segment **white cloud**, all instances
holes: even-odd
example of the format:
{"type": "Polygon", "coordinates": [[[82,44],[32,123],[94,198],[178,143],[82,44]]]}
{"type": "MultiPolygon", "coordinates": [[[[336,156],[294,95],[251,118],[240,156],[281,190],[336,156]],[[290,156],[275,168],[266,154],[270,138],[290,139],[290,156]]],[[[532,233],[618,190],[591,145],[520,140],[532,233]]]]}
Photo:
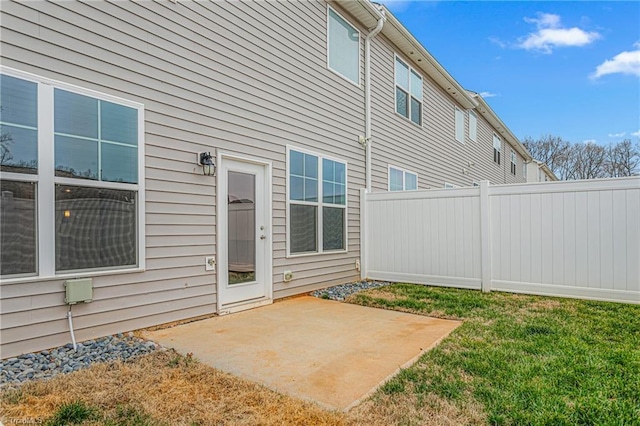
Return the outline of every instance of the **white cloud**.
{"type": "Polygon", "coordinates": [[[640,78],[640,42],[636,42],[634,46],[636,50],[622,52],[613,57],[613,59],[608,60],[597,66],[595,72],[590,76],[592,79],[596,79],[605,75],[618,73],[639,76],[640,78]]]}
{"type": "Polygon", "coordinates": [[[597,140],[595,139],[588,139],[583,141],[584,144],[596,144],[597,142],[597,140]]]}
{"type": "Polygon", "coordinates": [[[621,132],[619,133],[611,133],[607,135],[612,138],[617,138],[624,137],[626,134],[626,132],[621,132]]]}
{"type": "Polygon", "coordinates": [[[553,49],[559,47],[578,47],[590,44],[601,37],[599,33],[595,32],[589,32],[576,27],[568,28],[562,28],[560,15],[539,13],[537,18],[524,18],[525,22],[536,25],[538,31],[518,40],[517,47],[527,50],[534,50],[548,54],[552,53],[553,49]]]}
{"type": "Polygon", "coordinates": [[[491,92],[486,91],[484,92],[480,92],[479,95],[484,98],[486,98],[495,97],[499,95],[491,92]]]}
{"type": "Polygon", "coordinates": [[[640,137],[640,129],[639,131],[631,133],[631,135],[636,137],[640,137]]]}

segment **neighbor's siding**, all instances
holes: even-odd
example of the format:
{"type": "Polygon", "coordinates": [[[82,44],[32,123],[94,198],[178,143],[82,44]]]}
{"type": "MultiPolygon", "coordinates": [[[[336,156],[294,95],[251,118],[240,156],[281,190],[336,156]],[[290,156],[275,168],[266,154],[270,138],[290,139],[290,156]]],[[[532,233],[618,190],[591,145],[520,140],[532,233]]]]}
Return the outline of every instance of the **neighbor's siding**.
{"type": "MultiPolygon", "coordinates": [[[[359,256],[359,188],[364,185],[364,156],[356,137],[363,132],[363,90],[326,69],[326,4],[322,2],[93,2],[2,2],[2,65],[143,103],[145,107],[146,181],[146,272],[94,277],[94,302],[73,307],[79,340],[216,312],[215,275],[204,271],[204,256],[216,254],[215,179],[202,176],[194,162],[197,151],[216,150],[262,158],[273,163],[273,216],[274,296],[278,298],[357,278],[354,262],[359,256]],[[287,144],[338,157],[348,162],[348,254],[323,255],[292,259],[285,259],[285,153],[287,144]],[[284,269],[293,270],[295,279],[286,284],[281,281],[284,269]]],[[[1,284],[2,357],[65,343],[69,340],[62,280],[1,284]]]]}
{"type": "Polygon", "coordinates": [[[526,182],[522,176],[522,159],[518,153],[519,169],[515,177],[510,172],[510,147],[503,137],[503,160],[506,152],[507,164],[503,161],[498,165],[493,162],[493,133],[499,134],[484,118],[481,114],[477,113],[477,141],[469,140],[469,123],[467,111],[429,77],[421,73],[423,80],[423,126],[418,126],[395,112],[395,78],[394,74],[395,54],[419,72],[418,66],[406,57],[384,36],[377,36],[372,42],[372,127],[373,145],[372,168],[372,185],[374,190],[388,190],[388,164],[418,173],[419,189],[443,188],[445,182],[464,187],[471,186],[473,181],[488,180],[493,184],[526,182]],[[455,106],[464,111],[464,144],[455,139],[455,106]],[[469,161],[475,164],[469,168],[469,161]]]}

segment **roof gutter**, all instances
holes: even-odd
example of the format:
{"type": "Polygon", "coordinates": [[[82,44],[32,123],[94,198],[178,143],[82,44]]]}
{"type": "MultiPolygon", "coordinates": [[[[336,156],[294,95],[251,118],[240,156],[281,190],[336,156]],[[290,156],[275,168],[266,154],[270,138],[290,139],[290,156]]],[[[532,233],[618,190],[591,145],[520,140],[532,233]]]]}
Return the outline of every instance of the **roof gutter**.
{"type": "Polygon", "coordinates": [[[371,193],[371,178],[372,172],[371,167],[372,149],[371,114],[371,54],[370,50],[371,40],[382,30],[386,17],[383,9],[379,11],[379,18],[376,27],[370,31],[368,35],[365,38],[365,70],[364,68],[365,78],[364,86],[365,92],[365,135],[364,142],[366,153],[365,165],[366,183],[366,191],[371,193]]]}

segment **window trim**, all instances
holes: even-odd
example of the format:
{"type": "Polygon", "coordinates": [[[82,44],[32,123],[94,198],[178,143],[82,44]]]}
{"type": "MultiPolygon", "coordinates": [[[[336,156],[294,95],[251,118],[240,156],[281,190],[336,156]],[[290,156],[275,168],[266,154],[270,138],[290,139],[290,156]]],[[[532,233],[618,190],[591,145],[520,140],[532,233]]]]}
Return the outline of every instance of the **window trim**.
{"type": "Polygon", "coordinates": [[[465,144],[465,133],[464,131],[465,123],[463,110],[458,107],[459,106],[454,106],[454,137],[456,141],[462,144],[465,144]],[[461,126],[460,130],[460,134],[458,134],[459,126],[461,126]],[[458,138],[459,135],[462,138],[458,138]],[[460,118],[461,121],[457,120],[460,118]]]}
{"type": "Polygon", "coordinates": [[[444,184],[444,189],[453,189],[460,188],[460,186],[453,184],[450,183],[445,181],[444,184]]]}
{"type": "Polygon", "coordinates": [[[362,78],[361,74],[362,68],[362,32],[348,19],[341,13],[338,10],[327,4],[326,19],[326,61],[327,69],[334,73],[346,81],[360,88],[362,87],[362,78]],[[358,32],[358,80],[357,83],[330,66],[330,36],[329,30],[330,20],[330,10],[340,17],[346,22],[353,27],[354,30],[358,32]]]}
{"type": "Polygon", "coordinates": [[[515,176],[517,175],[517,159],[515,151],[512,148],[511,151],[510,158],[511,164],[510,166],[511,170],[511,174],[515,176]]]}
{"type": "Polygon", "coordinates": [[[470,110],[468,110],[469,127],[468,131],[468,135],[469,139],[477,143],[477,123],[478,125],[477,115],[474,111],[470,110]],[[473,127],[472,124],[472,117],[473,119],[473,127]],[[473,130],[473,138],[472,135],[472,128],[473,130]]]}
{"type": "Polygon", "coordinates": [[[38,174],[33,175],[0,171],[0,179],[33,182],[37,184],[36,209],[36,221],[37,225],[36,236],[36,273],[28,275],[22,274],[14,276],[10,275],[2,278],[3,283],[25,282],[119,274],[144,271],[146,263],[145,216],[145,111],[144,104],[115,96],[8,67],[0,65],[0,73],[32,82],[37,84],[38,102],[37,106],[38,120],[37,154],[38,162],[38,174]],[[133,108],[138,111],[138,146],[138,184],[61,177],[55,176],[54,125],[54,89],[60,89],[133,108]],[[55,190],[56,184],[112,189],[131,190],[136,191],[137,237],[136,246],[137,266],[98,268],[56,272],[55,259],[55,190]]]}
{"type": "Polygon", "coordinates": [[[416,172],[399,167],[389,164],[388,163],[387,172],[388,177],[387,181],[388,181],[387,191],[390,192],[416,191],[419,189],[419,176],[417,172],[416,172]],[[401,190],[392,191],[391,186],[391,168],[403,172],[403,189],[401,190]],[[416,190],[410,189],[406,189],[406,174],[408,173],[416,176],[416,190]]]}
{"type": "Polygon", "coordinates": [[[348,194],[349,190],[348,181],[348,162],[339,158],[291,145],[286,144],[286,189],[285,193],[286,199],[286,258],[294,258],[312,256],[348,253],[348,246],[349,242],[348,231],[348,194]],[[318,159],[318,202],[298,201],[294,201],[290,200],[290,156],[291,150],[305,154],[316,156],[318,159]],[[299,205],[309,205],[318,207],[316,228],[317,248],[316,252],[291,253],[291,222],[290,204],[299,205]],[[324,159],[340,163],[345,164],[345,205],[332,204],[321,201],[323,196],[322,187],[323,179],[322,160],[324,159]],[[323,245],[323,215],[322,208],[325,206],[345,209],[344,220],[344,249],[340,250],[324,250],[323,245]]]}
{"type": "MultiPolygon", "coordinates": [[[[409,61],[407,61],[394,52],[393,71],[394,69],[393,78],[393,82],[394,110],[395,114],[401,117],[416,126],[423,128],[424,118],[424,95],[425,81],[423,75],[416,69],[409,64],[409,61]],[[407,95],[407,99],[408,105],[407,104],[408,116],[405,117],[397,111],[397,90],[398,86],[396,83],[396,62],[398,60],[408,67],[409,79],[409,87],[407,95]],[[412,97],[411,92],[411,74],[412,70],[420,78],[422,83],[422,100],[420,100],[420,123],[415,123],[411,118],[411,101],[412,97]]],[[[401,87],[400,89],[404,91],[401,87]]]]}

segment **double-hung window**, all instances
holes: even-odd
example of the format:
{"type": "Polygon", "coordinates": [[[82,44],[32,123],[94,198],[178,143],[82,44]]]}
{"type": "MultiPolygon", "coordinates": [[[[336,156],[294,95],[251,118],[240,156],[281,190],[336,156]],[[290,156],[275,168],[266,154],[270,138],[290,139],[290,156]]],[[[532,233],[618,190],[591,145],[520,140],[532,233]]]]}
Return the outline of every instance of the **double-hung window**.
{"type": "Polygon", "coordinates": [[[475,142],[477,142],[477,116],[473,111],[469,111],[469,139],[475,142]]]}
{"type": "Polygon", "coordinates": [[[414,123],[422,126],[423,85],[423,81],[421,75],[396,56],[395,61],[395,86],[396,112],[401,115],[409,119],[414,123]]]}
{"type": "Polygon", "coordinates": [[[293,148],[288,148],[288,239],[288,251],[290,255],[343,251],[346,251],[346,237],[347,205],[346,191],[347,187],[347,164],[341,161],[293,148]]]}
{"type": "Polygon", "coordinates": [[[512,149],[511,153],[510,158],[511,156],[511,173],[516,176],[517,170],[516,155],[514,151],[512,149]]]}
{"type": "Polygon", "coordinates": [[[527,179],[527,171],[528,165],[524,160],[523,163],[523,178],[526,179],[527,179]]]}
{"type": "Polygon", "coordinates": [[[501,164],[501,140],[498,136],[494,134],[493,137],[493,159],[498,165],[501,164]]]}
{"type": "Polygon", "coordinates": [[[358,85],[360,81],[360,32],[344,18],[332,8],[328,6],[328,67],[332,70],[349,80],[358,85]]]}
{"type": "Polygon", "coordinates": [[[389,191],[397,191],[416,190],[418,182],[417,181],[417,174],[391,166],[389,166],[388,173],[389,177],[389,181],[388,185],[389,191]]]}
{"type": "Polygon", "coordinates": [[[1,129],[0,182],[2,192],[0,246],[1,273],[4,279],[25,276],[51,277],[78,272],[84,275],[93,271],[104,270],[142,268],[144,260],[142,187],[143,175],[143,105],[2,67],[0,77],[0,125],[1,129]]]}

